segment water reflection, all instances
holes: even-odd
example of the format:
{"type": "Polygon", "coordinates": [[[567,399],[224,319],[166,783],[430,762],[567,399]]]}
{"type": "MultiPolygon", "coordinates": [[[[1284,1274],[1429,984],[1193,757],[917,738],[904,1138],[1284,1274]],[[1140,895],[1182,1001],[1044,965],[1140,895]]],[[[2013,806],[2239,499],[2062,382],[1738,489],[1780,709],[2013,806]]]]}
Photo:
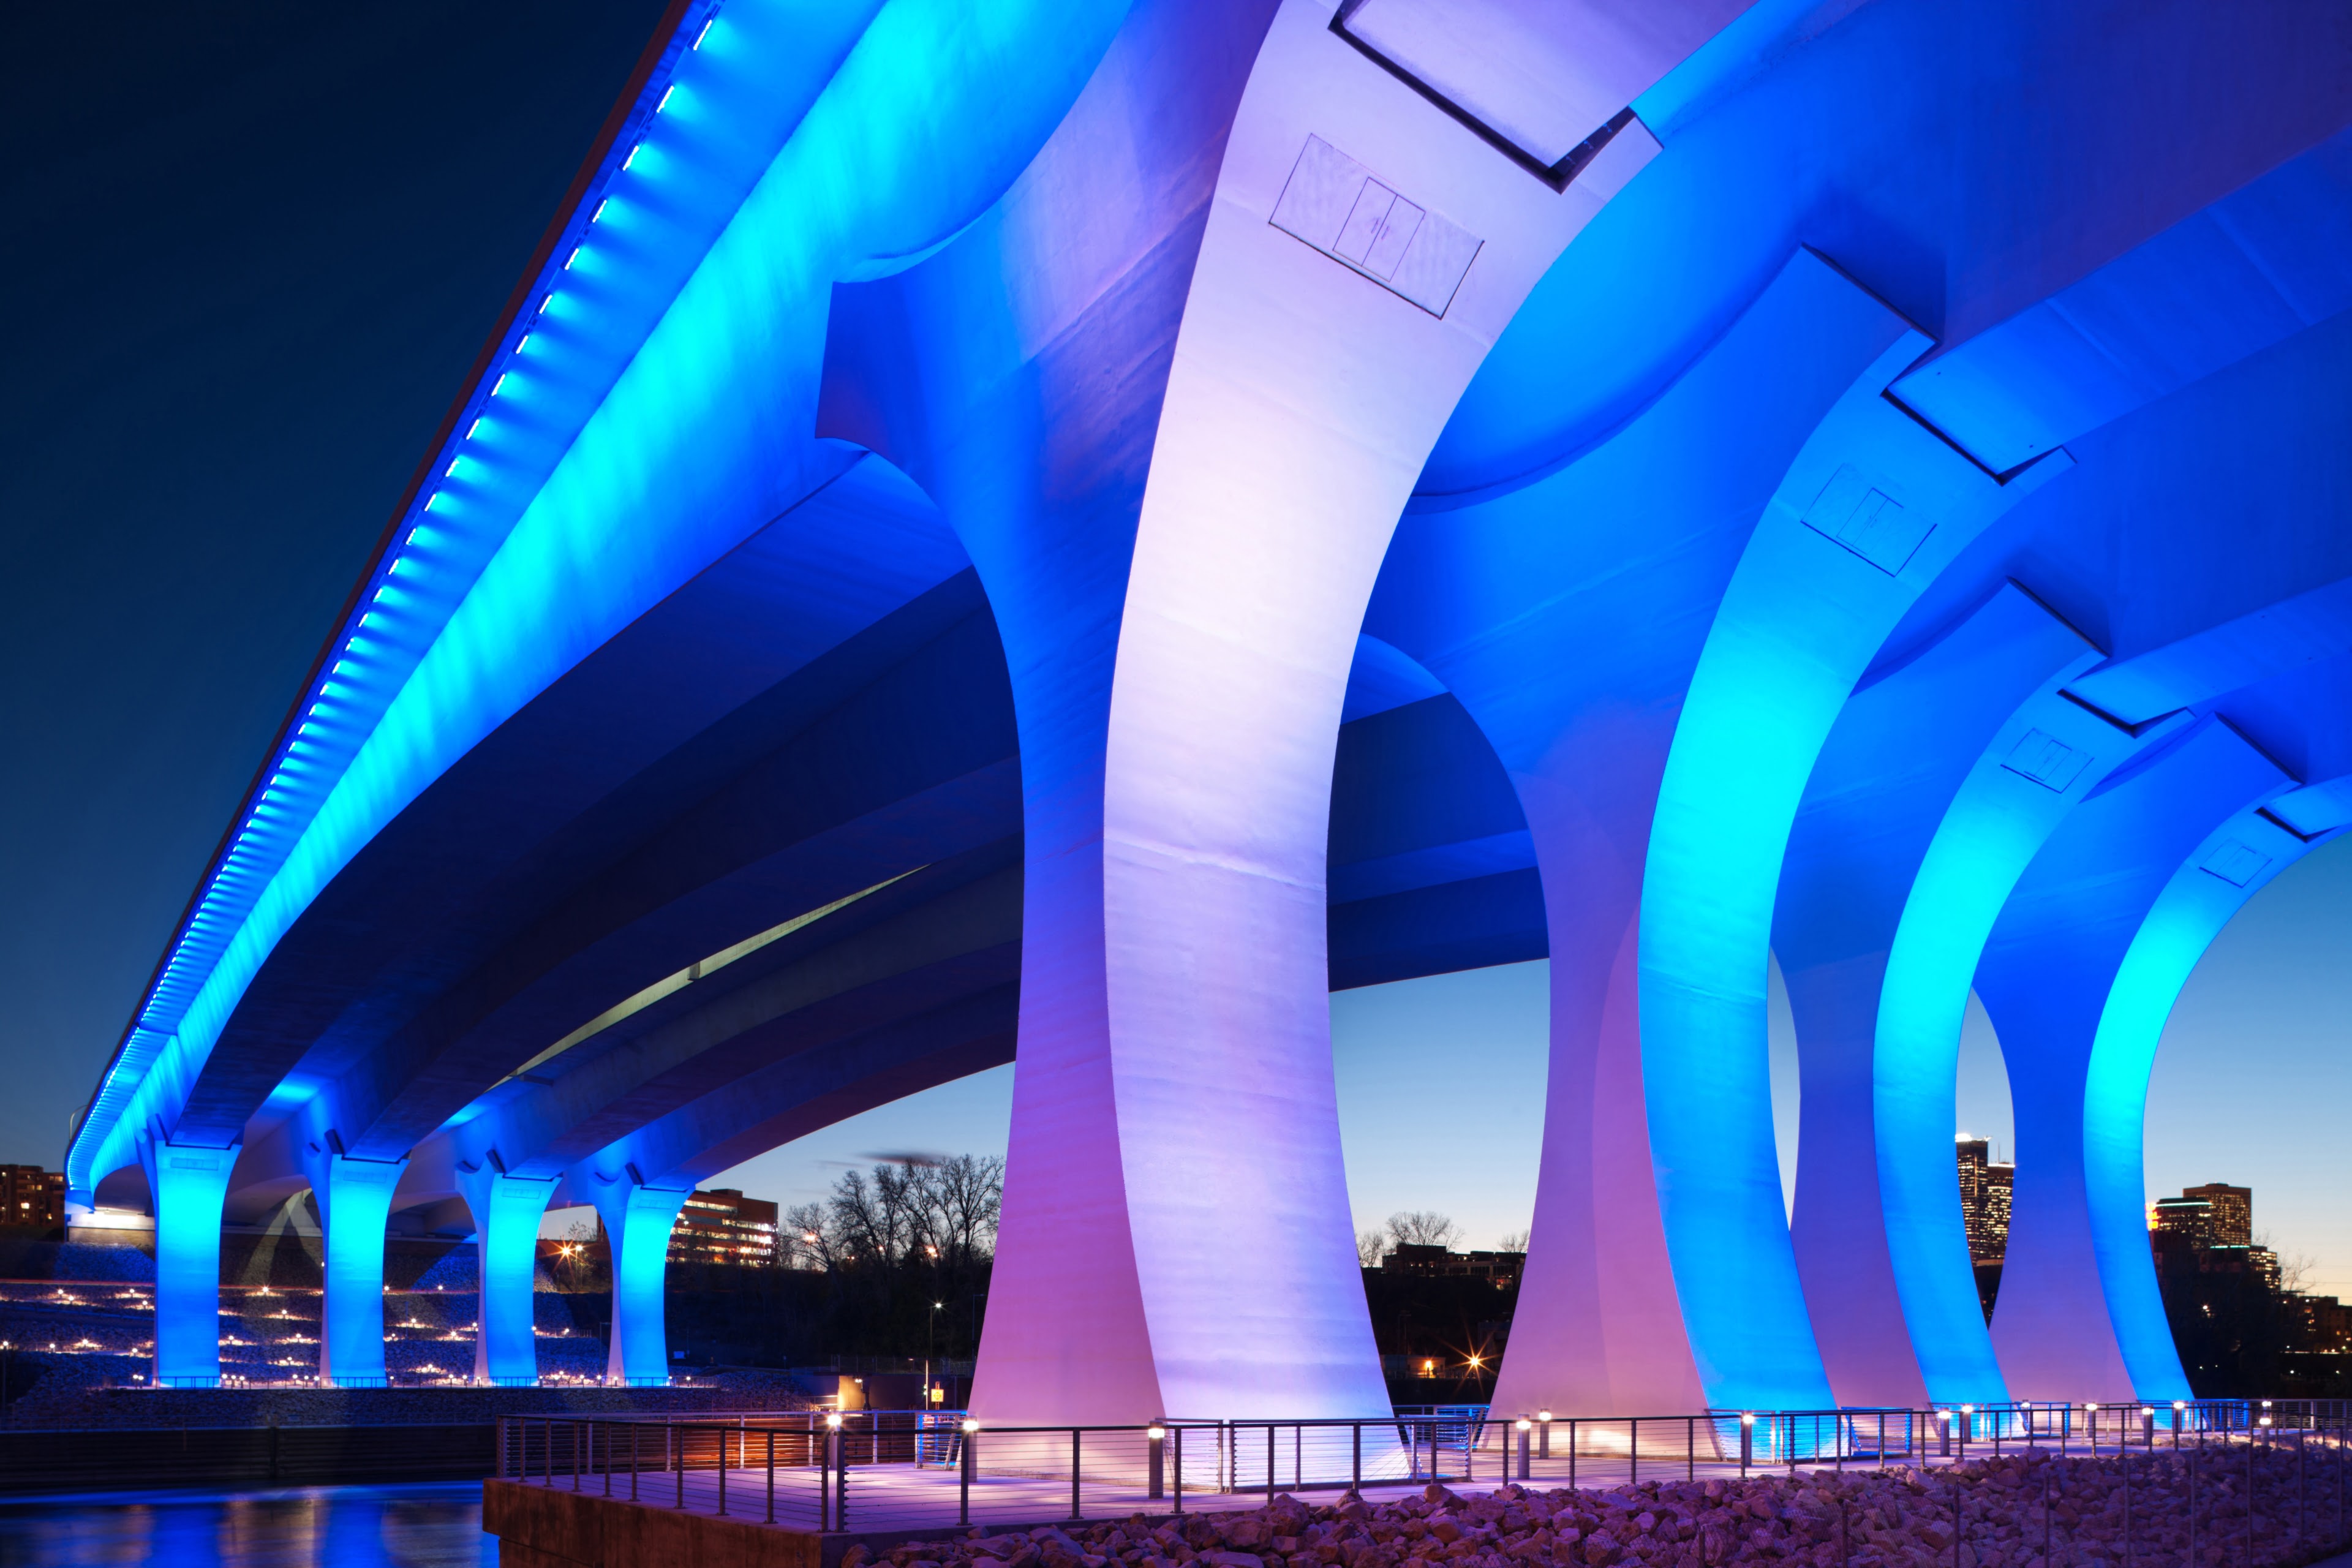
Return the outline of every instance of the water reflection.
{"type": "Polygon", "coordinates": [[[166,1568],[496,1568],[497,1542],[481,1532],[479,1483],[462,1482],[402,1486],[293,1489],[260,1492],[112,1494],[0,1504],[0,1568],[80,1568],[84,1565],[154,1564],[166,1568]]]}

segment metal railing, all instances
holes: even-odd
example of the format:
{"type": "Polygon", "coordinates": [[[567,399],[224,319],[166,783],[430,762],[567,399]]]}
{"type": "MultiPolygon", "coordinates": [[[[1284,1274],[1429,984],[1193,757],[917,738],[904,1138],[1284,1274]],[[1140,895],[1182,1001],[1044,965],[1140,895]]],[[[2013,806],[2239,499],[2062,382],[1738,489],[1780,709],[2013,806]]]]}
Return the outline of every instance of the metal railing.
{"type": "Polygon", "coordinates": [[[961,1412],[754,1412],[660,1415],[507,1415],[497,1423],[498,1478],[823,1532],[1098,1521],[1257,1506],[1282,1493],[1415,1490],[1426,1485],[1588,1489],[1805,1474],[1835,1477],[1893,1473],[1906,1479],[1906,1517],[1947,1520],[1951,1544],[2038,1533],[2048,1551],[2121,1544],[2136,1563],[2197,1562],[2198,1542],[2234,1563],[2300,1563],[2352,1541],[2352,1401],[2194,1401],[2172,1406],[2020,1405],[1920,1409],[1730,1412],[1633,1417],[1499,1416],[1476,1405],[1404,1409],[1387,1418],[1155,1422],[1142,1426],[982,1428],[961,1412]]]}

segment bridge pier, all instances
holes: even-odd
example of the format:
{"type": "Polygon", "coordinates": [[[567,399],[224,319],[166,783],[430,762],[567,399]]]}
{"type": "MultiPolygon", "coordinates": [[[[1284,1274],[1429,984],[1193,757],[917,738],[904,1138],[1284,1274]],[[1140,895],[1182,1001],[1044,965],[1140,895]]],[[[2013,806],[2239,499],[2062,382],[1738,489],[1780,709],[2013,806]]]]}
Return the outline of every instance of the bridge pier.
{"type": "Polygon", "coordinates": [[[509,1176],[491,1164],[457,1172],[458,1184],[475,1222],[478,1240],[478,1308],[474,1376],[498,1384],[530,1385],[537,1383],[534,1291],[540,1222],[559,1183],[557,1178],[532,1179],[509,1176]]]}
{"type": "Polygon", "coordinates": [[[589,1173],[586,1182],[604,1227],[611,1254],[613,1300],[607,1377],[631,1385],[664,1386],[670,1377],[664,1296],[670,1232],[689,1192],[651,1189],[638,1183],[632,1170],[614,1181],[589,1173]]]}
{"type": "MultiPolygon", "coordinates": [[[[2154,1005],[2157,1029],[2203,942],[2179,964],[2185,944],[2149,926],[2150,912],[2177,870],[2207,877],[2197,862],[2220,847],[2209,842],[2223,823],[2290,786],[2292,780],[2225,722],[2209,719],[2165,754],[2073,812],[2019,883],[1986,946],[1976,984],[2002,1042],[2015,1110],[2018,1159],[2008,1247],[1990,1336],[2013,1395],[2038,1400],[2180,1399],[2189,1393],[2160,1311],[2137,1202],[2132,1211],[2154,1323],[2145,1314],[2119,1321],[2119,1299],[2103,1280],[2086,1176],[2085,1116],[2091,1059],[2108,1018],[2154,1005]],[[2151,950],[2171,946],[2179,975],[2159,996],[2122,975],[2144,929],[2151,950]]],[[[2145,1096],[2144,1069],[2130,1090],[2145,1096]]],[[[2267,871],[2276,859],[2254,854],[2267,871]]]]}
{"type": "Polygon", "coordinates": [[[386,1228],[393,1193],[407,1161],[366,1161],[322,1151],[308,1161],[325,1237],[323,1307],[319,1363],[321,1381],[339,1386],[381,1386],[386,1382],[383,1302],[386,1228]]]}
{"type": "Polygon", "coordinates": [[[215,1386],[219,1381],[219,1282],[223,1205],[239,1148],[201,1148],[142,1138],[137,1150],[148,1180],[155,1217],[156,1275],[153,1376],[163,1386],[215,1386]]]}

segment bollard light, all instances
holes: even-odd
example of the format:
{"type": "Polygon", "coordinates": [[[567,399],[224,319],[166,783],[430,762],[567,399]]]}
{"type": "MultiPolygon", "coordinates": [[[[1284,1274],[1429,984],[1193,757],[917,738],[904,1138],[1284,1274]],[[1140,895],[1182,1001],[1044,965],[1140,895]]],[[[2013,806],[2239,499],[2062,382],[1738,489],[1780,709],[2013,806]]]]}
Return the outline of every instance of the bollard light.
{"type": "Polygon", "coordinates": [[[2180,1411],[2186,1408],[2186,1401],[2174,1401],[2172,1408],[2177,1411],[2180,1411]]]}
{"type": "Polygon", "coordinates": [[[1743,1426],[1753,1426],[1755,1419],[1754,1414],[1743,1412],[1740,1418],[1743,1426]]]}
{"type": "Polygon", "coordinates": [[[979,1429],[979,1423],[972,1419],[966,1419],[961,1424],[961,1431],[966,1435],[975,1434],[979,1429]]]}
{"type": "MultiPolygon", "coordinates": [[[[1154,1425],[1147,1427],[1147,1436],[1150,1440],[1156,1442],[1164,1439],[1167,1432],[1162,1426],[1154,1425]]],[[[975,1424],[966,1423],[966,1431],[973,1430],[975,1424]]]]}
{"type": "Polygon", "coordinates": [[[1547,1424],[1552,1421],[1554,1414],[1549,1409],[1542,1409],[1538,1412],[1537,1419],[1547,1424]]]}
{"type": "Polygon", "coordinates": [[[1527,1418],[1521,1417],[1516,1423],[1516,1429],[1525,1434],[1532,1429],[1533,1423],[1527,1418]]]}
{"type": "Polygon", "coordinates": [[[838,1430],[844,1422],[840,1413],[829,1413],[826,1417],[826,1424],[829,1429],[838,1430]]]}

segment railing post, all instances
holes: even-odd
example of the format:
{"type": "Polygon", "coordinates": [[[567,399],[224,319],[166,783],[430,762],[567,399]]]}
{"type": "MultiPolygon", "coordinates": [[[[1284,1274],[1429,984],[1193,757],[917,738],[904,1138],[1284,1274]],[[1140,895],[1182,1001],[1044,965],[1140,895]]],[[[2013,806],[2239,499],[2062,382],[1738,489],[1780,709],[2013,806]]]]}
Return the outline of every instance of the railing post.
{"type": "Polygon", "coordinates": [[[1638,1468],[1639,1448],[1638,1433],[1639,1418],[1631,1418],[1629,1422],[1629,1484],[1638,1484],[1638,1468]]]}
{"type": "Polygon", "coordinates": [[[1164,1496],[1165,1427],[1157,1422],[1147,1427],[1147,1477],[1149,1500],[1159,1500],[1164,1496]]]}
{"type": "Polygon", "coordinates": [[[1577,1418],[1571,1417],[1569,1422],[1569,1488],[1572,1490],[1576,1489],[1578,1451],[1577,1434],[1577,1418]]]}
{"type": "Polygon", "coordinates": [[[717,1510],[719,1517],[727,1517],[727,1481],[730,1468],[729,1458],[726,1450],[724,1427],[720,1426],[716,1428],[717,1510]]]}
{"type": "Polygon", "coordinates": [[[1532,1432],[1532,1423],[1524,1417],[1515,1422],[1517,1439],[1517,1479],[1523,1483],[1530,1479],[1532,1432]]]}
{"type": "Polygon", "coordinates": [[[1743,1480],[1747,1478],[1752,1458],[1752,1441],[1755,1418],[1753,1413],[1744,1412],[1739,1415],[1740,1427],[1739,1461],[1741,1477],[1743,1480]]]}
{"type": "Polygon", "coordinates": [[[1271,1504],[1276,1493],[1276,1426],[1271,1420],[1265,1425],[1266,1443],[1266,1482],[1265,1489],[1268,1503],[1271,1504]]]}
{"type": "Polygon", "coordinates": [[[774,1521],[774,1501],[775,1470],[774,1465],[775,1432],[772,1426],[766,1432],[766,1522],[772,1524],[774,1521]]]}
{"type": "Polygon", "coordinates": [[[683,1510],[686,1475],[691,1427],[682,1426],[677,1428],[675,1492],[675,1506],[683,1510]]]}
{"type": "Polygon", "coordinates": [[[1361,1446],[1362,1426],[1360,1422],[1352,1423],[1351,1433],[1351,1474],[1350,1491],[1360,1493],[1361,1475],[1361,1446]]]}
{"type": "Polygon", "coordinates": [[[576,1420],[570,1424],[569,1441],[573,1463],[574,1493],[581,1490],[583,1476],[581,1445],[581,1422],[576,1420]]]}
{"type": "Polygon", "coordinates": [[[1074,1426],[1071,1430],[1071,1518],[1074,1521],[1083,1519],[1081,1501],[1081,1429],[1074,1426]]]}
{"type": "Polygon", "coordinates": [[[1183,1509],[1183,1486],[1181,1473],[1181,1452],[1184,1428],[1181,1426],[1175,1428],[1172,1459],[1172,1505],[1174,1512],[1181,1515],[1183,1509]]]}

